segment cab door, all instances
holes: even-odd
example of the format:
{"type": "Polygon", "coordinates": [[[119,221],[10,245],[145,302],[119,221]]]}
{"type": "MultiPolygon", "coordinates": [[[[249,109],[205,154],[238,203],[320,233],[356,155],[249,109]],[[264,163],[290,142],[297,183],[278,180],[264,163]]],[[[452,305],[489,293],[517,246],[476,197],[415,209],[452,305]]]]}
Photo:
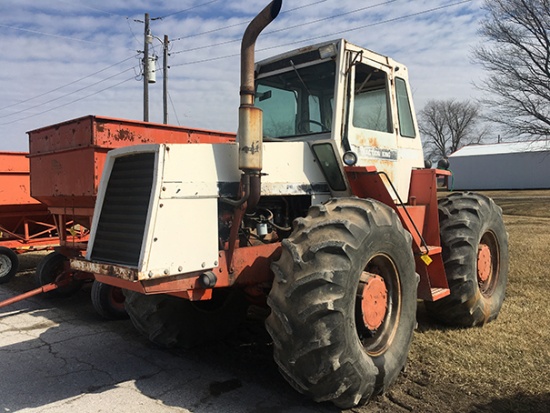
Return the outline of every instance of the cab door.
{"type": "Polygon", "coordinates": [[[396,166],[398,159],[398,145],[393,120],[391,84],[389,67],[362,59],[353,66],[351,74],[351,82],[349,94],[350,103],[347,124],[347,140],[350,150],[356,154],[358,159],[357,166],[375,166],[377,170],[385,172],[391,181],[395,184],[396,172],[396,166]]]}
{"type": "Polygon", "coordinates": [[[347,150],[353,151],[358,157],[357,166],[375,166],[377,170],[385,173],[397,191],[396,195],[385,178],[389,193],[396,200],[398,196],[407,202],[412,168],[423,167],[423,158],[421,145],[407,83],[406,68],[403,66],[398,69],[391,66],[363,58],[352,66],[348,95],[349,105],[347,124],[347,150]],[[400,73],[400,77],[394,75],[395,70],[400,73]]]}

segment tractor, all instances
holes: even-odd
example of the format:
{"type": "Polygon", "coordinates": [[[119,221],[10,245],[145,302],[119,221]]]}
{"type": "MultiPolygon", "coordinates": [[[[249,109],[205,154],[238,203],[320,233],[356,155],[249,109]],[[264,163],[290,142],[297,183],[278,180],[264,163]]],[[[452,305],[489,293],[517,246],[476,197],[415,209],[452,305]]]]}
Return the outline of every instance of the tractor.
{"type": "Polygon", "coordinates": [[[244,318],[250,303],[267,307],[266,328],[273,340],[274,358],[280,371],[292,387],[316,401],[330,401],[342,409],[360,405],[389,388],[405,366],[416,323],[417,301],[423,300],[429,314],[444,323],[461,326],[482,325],[496,318],[503,303],[508,271],[508,240],[500,208],[489,198],[475,193],[453,193],[438,200],[437,179],[449,171],[426,168],[405,65],[341,39],[301,48],[255,63],[254,46],[259,33],[278,15],[283,1],[274,0],[251,21],[242,38],[239,122],[236,142],[139,145],[110,150],[99,187],[86,256],[71,259],[71,270],[94,274],[95,280],[124,290],[126,310],[137,329],[161,346],[191,346],[229,334],[244,318]]]}

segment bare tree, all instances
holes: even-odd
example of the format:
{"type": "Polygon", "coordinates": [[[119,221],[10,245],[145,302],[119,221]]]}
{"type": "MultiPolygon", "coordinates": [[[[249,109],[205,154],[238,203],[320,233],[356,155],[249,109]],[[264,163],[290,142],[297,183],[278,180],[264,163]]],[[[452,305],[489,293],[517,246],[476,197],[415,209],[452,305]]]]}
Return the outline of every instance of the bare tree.
{"type": "Polygon", "coordinates": [[[487,108],[488,118],[500,124],[504,130],[515,137],[526,136],[531,139],[550,139],[550,0],[486,0],[484,7],[488,13],[487,18],[482,23],[480,33],[485,42],[474,50],[474,59],[489,72],[489,76],[478,86],[490,94],[482,102],[487,108]]]}
{"type": "Polygon", "coordinates": [[[426,158],[433,161],[434,160],[445,158],[452,153],[466,145],[474,143],[480,143],[486,134],[486,132],[481,123],[481,115],[479,105],[470,101],[461,102],[453,100],[431,100],[426,105],[419,113],[419,128],[422,135],[423,145],[426,158]]]}

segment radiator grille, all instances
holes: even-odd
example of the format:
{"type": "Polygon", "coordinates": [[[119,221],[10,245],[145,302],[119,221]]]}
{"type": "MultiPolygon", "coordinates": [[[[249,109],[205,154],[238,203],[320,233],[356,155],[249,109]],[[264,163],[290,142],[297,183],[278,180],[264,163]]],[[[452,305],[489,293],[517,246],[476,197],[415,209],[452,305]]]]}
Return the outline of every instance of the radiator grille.
{"type": "Polygon", "coordinates": [[[107,187],[94,241],[91,258],[94,261],[126,265],[137,268],[144,234],[154,174],[155,153],[141,153],[117,158],[114,163],[107,187]]]}

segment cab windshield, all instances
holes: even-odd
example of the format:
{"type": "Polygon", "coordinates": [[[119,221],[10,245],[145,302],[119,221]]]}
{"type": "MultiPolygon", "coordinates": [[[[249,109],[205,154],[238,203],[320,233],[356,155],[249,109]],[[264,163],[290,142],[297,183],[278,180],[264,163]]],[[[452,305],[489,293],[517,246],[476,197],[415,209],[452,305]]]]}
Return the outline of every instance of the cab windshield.
{"type": "Polygon", "coordinates": [[[286,138],[330,132],[332,128],[332,114],[334,99],[335,75],[335,61],[328,61],[318,64],[299,68],[291,67],[289,71],[257,80],[256,87],[255,105],[263,111],[263,131],[264,139],[275,138],[286,138]]]}

